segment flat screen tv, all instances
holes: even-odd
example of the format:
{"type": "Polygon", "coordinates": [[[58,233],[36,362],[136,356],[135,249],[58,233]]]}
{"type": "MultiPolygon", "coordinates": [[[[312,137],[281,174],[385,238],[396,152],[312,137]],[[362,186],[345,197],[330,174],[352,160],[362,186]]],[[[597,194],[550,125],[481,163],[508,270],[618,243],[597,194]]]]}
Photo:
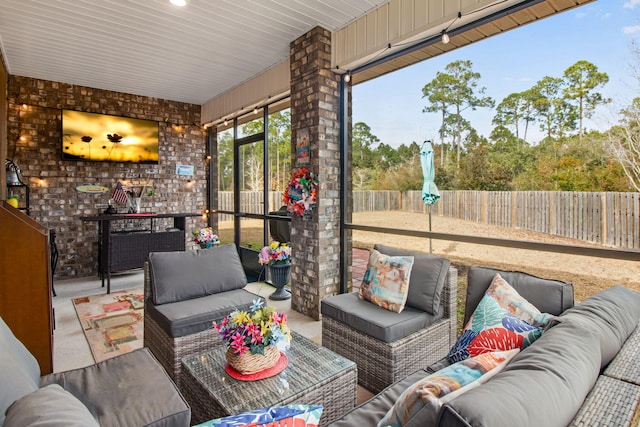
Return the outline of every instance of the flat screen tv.
{"type": "Polygon", "coordinates": [[[68,110],[62,110],[62,160],[71,160],[121,162],[144,163],[158,163],[158,122],[154,121],[91,113],[68,110]]]}

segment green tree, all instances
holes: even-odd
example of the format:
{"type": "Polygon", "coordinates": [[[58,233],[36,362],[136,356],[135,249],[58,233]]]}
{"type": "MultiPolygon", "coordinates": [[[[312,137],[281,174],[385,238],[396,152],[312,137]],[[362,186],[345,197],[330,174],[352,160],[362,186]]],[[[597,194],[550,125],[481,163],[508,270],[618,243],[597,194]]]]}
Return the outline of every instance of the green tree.
{"type": "Polygon", "coordinates": [[[459,177],[459,189],[472,190],[495,191],[506,191],[510,189],[510,185],[512,178],[510,171],[506,166],[492,161],[488,144],[486,140],[477,140],[469,145],[467,154],[462,158],[459,177]]]}
{"type": "Polygon", "coordinates": [[[529,123],[535,120],[533,116],[535,110],[534,105],[534,98],[531,89],[523,92],[513,93],[504,98],[496,108],[496,114],[491,122],[495,125],[515,129],[515,138],[520,138],[520,129],[522,123],[524,126],[524,132],[522,138],[526,141],[529,123]]]}
{"type": "Polygon", "coordinates": [[[374,155],[377,169],[387,169],[400,164],[402,160],[398,151],[389,145],[384,143],[380,143],[374,151],[374,155]]]}
{"type": "Polygon", "coordinates": [[[291,123],[290,110],[286,109],[269,115],[269,126],[268,133],[270,176],[271,177],[269,186],[272,191],[284,191],[288,182],[291,165],[291,123]]]}
{"type": "Polygon", "coordinates": [[[579,140],[581,140],[584,132],[583,119],[592,117],[594,111],[597,106],[610,102],[610,99],[606,98],[600,93],[595,90],[608,82],[609,78],[607,74],[603,72],[599,72],[597,66],[585,60],[580,60],[568,68],[564,72],[564,78],[566,83],[563,89],[564,98],[571,103],[575,103],[574,107],[577,108],[579,136],[579,140]]]}
{"type": "Polygon", "coordinates": [[[219,191],[233,191],[233,135],[231,131],[227,130],[217,134],[219,181],[219,191]]]}
{"type": "MultiPolygon", "coordinates": [[[[446,120],[446,112],[450,106],[451,114],[455,115],[454,136],[454,144],[456,148],[456,167],[459,168],[461,152],[463,126],[462,113],[468,109],[474,110],[480,107],[488,107],[493,108],[494,102],[492,98],[484,95],[486,88],[478,88],[478,83],[481,77],[480,73],[474,72],[472,68],[473,64],[468,60],[458,60],[447,65],[444,72],[438,72],[434,80],[423,87],[423,96],[429,99],[432,105],[425,107],[425,111],[442,111],[443,118],[442,123],[444,129],[446,120]],[[434,99],[438,104],[433,104],[434,99]]],[[[440,142],[443,143],[443,137],[440,142]]]]}
{"type": "Polygon", "coordinates": [[[425,85],[422,90],[423,98],[427,98],[430,104],[423,108],[423,113],[428,112],[436,112],[441,114],[440,138],[441,154],[441,160],[440,165],[444,167],[444,162],[446,147],[444,142],[445,132],[444,134],[446,116],[449,114],[447,110],[452,103],[451,97],[451,88],[455,86],[454,76],[445,73],[438,72],[433,80],[425,85]]]}
{"type": "Polygon", "coordinates": [[[576,116],[575,110],[562,96],[562,92],[565,82],[560,78],[556,78],[547,76],[537,82],[531,90],[531,94],[535,111],[535,116],[547,138],[560,138],[564,136],[567,131],[574,130],[576,126],[575,121],[576,116]]]}
{"type": "Polygon", "coordinates": [[[423,178],[419,153],[411,158],[390,168],[379,171],[375,184],[375,188],[379,189],[401,191],[419,190],[422,188],[423,178]]]}
{"type": "Polygon", "coordinates": [[[635,98],[630,106],[620,111],[622,118],[620,124],[612,128],[608,133],[608,138],[613,155],[621,166],[632,187],[637,191],[640,191],[640,98],[635,98]]]}
{"type": "Polygon", "coordinates": [[[379,138],[371,133],[371,129],[365,122],[358,122],[353,125],[352,134],[352,160],[354,169],[357,168],[369,168],[374,166],[374,156],[373,151],[380,142],[379,138]]]}

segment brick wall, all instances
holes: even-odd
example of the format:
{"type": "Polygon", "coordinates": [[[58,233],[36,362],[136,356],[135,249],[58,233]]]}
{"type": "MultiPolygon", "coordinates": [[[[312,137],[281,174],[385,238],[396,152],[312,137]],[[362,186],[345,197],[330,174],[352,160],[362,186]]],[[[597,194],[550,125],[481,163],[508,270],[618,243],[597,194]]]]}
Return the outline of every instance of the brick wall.
{"type": "MultiPolygon", "coordinates": [[[[55,278],[85,277],[97,274],[97,224],[93,222],[85,223],[79,217],[102,213],[114,187],[119,179],[151,179],[155,196],[142,198],[142,211],[162,213],[203,212],[207,205],[206,132],[200,125],[200,106],[177,102],[17,76],[10,76],[8,86],[8,139],[7,156],[18,164],[31,189],[31,217],[56,232],[60,256],[55,278]],[[159,164],[144,164],[70,161],[61,160],[61,109],[67,109],[159,121],[159,164]],[[84,184],[94,184],[108,187],[110,191],[103,194],[78,193],[74,188],[84,184]],[[176,164],[194,165],[195,177],[176,176],[176,164]]],[[[203,217],[187,218],[187,235],[192,229],[206,225],[203,217]]],[[[172,226],[171,221],[157,220],[157,229],[172,226]]],[[[131,228],[145,226],[149,221],[138,224],[132,222],[120,225],[131,228]]]]}
{"type": "Polygon", "coordinates": [[[331,32],[317,27],[290,44],[291,82],[292,145],[294,150],[298,132],[303,129],[308,131],[310,143],[310,160],[308,164],[297,163],[295,152],[292,153],[294,167],[304,166],[316,173],[319,181],[318,204],[311,214],[302,218],[296,217],[292,218],[292,243],[293,263],[291,273],[292,297],[292,308],[315,319],[320,319],[320,302],[324,297],[338,292],[340,283],[339,267],[340,253],[340,236],[339,225],[340,205],[339,192],[340,188],[339,117],[339,76],[331,70],[331,32]]]}

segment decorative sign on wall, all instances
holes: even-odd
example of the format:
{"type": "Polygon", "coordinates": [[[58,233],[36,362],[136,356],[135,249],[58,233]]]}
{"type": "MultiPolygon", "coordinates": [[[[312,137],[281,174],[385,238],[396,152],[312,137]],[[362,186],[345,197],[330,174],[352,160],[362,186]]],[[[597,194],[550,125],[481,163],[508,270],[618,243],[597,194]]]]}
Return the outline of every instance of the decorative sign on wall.
{"type": "Polygon", "coordinates": [[[176,166],[176,174],[178,175],[189,176],[193,176],[194,174],[194,166],[190,165],[186,165],[178,164],[176,166]]]}
{"type": "Polygon", "coordinates": [[[84,193],[100,194],[109,191],[109,188],[107,187],[97,185],[85,184],[86,185],[82,185],[75,187],[76,191],[84,193]]]}
{"type": "Polygon", "coordinates": [[[307,165],[310,161],[310,149],[309,132],[307,128],[297,130],[296,150],[297,158],[297,165],[307,165]]]}

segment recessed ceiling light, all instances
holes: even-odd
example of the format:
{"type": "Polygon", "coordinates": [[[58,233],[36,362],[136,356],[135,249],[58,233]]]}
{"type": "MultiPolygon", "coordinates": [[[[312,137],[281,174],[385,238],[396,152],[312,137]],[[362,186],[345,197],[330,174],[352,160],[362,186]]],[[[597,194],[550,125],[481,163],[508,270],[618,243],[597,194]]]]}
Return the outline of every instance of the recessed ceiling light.
{"type": "Polygon", "coordinates": [[[171,2],[173,5],[182,7],[187,5],[189,1],[190,0],[170,0],[170,4],[171,2]]]}

